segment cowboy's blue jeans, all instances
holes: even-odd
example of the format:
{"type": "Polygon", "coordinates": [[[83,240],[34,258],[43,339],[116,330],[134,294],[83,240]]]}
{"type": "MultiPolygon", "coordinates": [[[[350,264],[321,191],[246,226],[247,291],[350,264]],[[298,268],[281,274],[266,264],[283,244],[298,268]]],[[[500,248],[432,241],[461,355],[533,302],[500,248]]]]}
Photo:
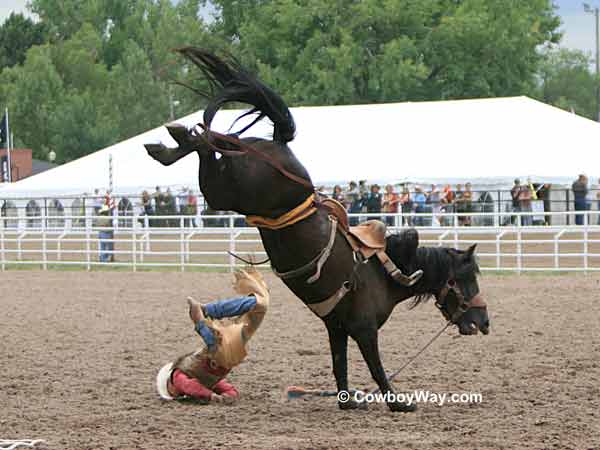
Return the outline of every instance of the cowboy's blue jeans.
{"type": "MultiPolygon", "coordinates": [[[[239,316],[249,311],[255,307],[257,301],[254,296],[245,296],[236,298],[221,300],[209,303],[203,306],[203,310],[206,316],[213,319],[220,319],[228,317],[234,317],[239,316]]],[[[206,324],[205,320],[199,320],[195,325],[196,332],[202,337],[210,352],[216,350],[216,338],[213,332],[206,324]]]]}

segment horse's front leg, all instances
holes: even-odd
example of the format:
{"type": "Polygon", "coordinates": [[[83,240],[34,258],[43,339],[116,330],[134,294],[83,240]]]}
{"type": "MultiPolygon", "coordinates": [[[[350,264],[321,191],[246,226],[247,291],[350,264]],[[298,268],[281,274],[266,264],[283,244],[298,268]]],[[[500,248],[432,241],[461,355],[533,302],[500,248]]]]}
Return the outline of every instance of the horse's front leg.
{"type": "MultiPolygon", "coordinates": [[[[385,371],[381,362],[378,346],[378,332],[376,326],[364,329],[352,336],[358,344],[361,353],[369,368],[371,375],[376,382],[381,392],[389,395],[394,393],[393,389],[387,378],[385,371]]],[[[393,402],[387,401],[387,404],[391,411],[396,412],[411,412],[416,410],[416,404],[409,404],[397,401],[393,402]]]]}
{"type": "MultiPolygon", "coordinates": [[[[333,371],[336,381],[337,389],[338,393],[343,391],[348,392],[348,375],[347,352],[348,334],[335,320],[331,320],[325,323],[328,330],[333,367],[333,371]]],[[[364,409],[368,406],[365,402],[361,403],[356,402],[354,399],[349,397],[348,401],[340,401],[338,396],[338,405],[341,410],[354,409],[364,409]]]]}
{"type": "Polygon", "coordinates": [[[191,153],[201,149],[203,142],[193,135],[185,126],[175,123],[166,125],[167,130],[171,136],[177,143],[179,147],[169,148],[162,143],[156,144],[145,144],[145,148],[150,156],[162,164],[168,166],[191,153]]]}

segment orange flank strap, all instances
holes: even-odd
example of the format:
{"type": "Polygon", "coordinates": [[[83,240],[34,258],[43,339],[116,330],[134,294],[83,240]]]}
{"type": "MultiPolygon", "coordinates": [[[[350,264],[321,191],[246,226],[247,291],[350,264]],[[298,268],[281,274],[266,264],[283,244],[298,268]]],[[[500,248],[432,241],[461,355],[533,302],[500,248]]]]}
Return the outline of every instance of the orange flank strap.
{"type": "Polygon", "coordinates": [[[246,216],[246,222],[253,226],[275,230],[281,229],[294,224],[307,218],[317,211],[315,204],[316,199],[315,194],[311,194],[304,202],[295,208],[276,218],[270,218],[259,216],[246,216]]]}

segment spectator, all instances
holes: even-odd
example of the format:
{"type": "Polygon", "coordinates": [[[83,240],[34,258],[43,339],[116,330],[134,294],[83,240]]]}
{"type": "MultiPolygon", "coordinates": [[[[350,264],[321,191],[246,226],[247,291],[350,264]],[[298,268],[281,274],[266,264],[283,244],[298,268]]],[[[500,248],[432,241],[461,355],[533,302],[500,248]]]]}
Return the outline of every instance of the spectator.
{"type": "Polygon", "coordinates": [[[97,221],[97,225],[99,228],[98,236],[99,242],[99,262],[114,262],[114,236],[112,210],[108,205],[103,205],[99,212],[99,217],[97,221]]]}
{"type": "MultiPolygon", "coordinates": [[[[547,213],[551,212],[551,201],[550,197],[551,193],[551,184],[545,183],[538,189],[537,193],[538,199],[543,200],[544,211],[547,213]]],[[[547,214],[545,216],[545,225],[551,225],[552,220],[551,219],[551,215],[547,214]]]]}
{"type": "Polygon", "coordinates": [[[440,223],[438,217],[441,211],[441,196],[440,192],[435,184],[431,184],[431,189],[427,196],[427,200],[430,205],[432,209],[433,216],[432,221],[432,226],[440,223]]]}
{"type": "Polygon", "coordinates": [[[402,190],[402,194],[400,195],[399,202],[401,206],[401,210],[403,217],[403,225],[409,226],[413,225],[412,215],[413,209],[413,204],[408,186],[404,185],[402,190]]]}
{"type": "MultiPolygon", "coordinates": [[[[455,210],[457,214],[464,214],[465,212],[464,193],[462,184],[456,184],[455,203],[455,210]]],[[[464,222],[464,216],[457,216],[458,225],[462,225],[464,222]]]]}
{"type": "Polygon", "coordinates": [[[101,208],[103,204],[103,200],[99,192],[99,189],[95,189],[94,191],[93,208],[94,216],[98,216],[101,208]]]}
{"type": "MultiPolygon", "coordinates": [[[[380,187],[377,183],[371,186],[370,192],[367,198],[366,204],[367,212],[370,213],[381,213],[382,209],[382,195],[380,192],[380,187]]],[[[367,219],[372,220],[380,220],[382,216],[371,216],[367,219]]]]}
{"type": "MultiPolygon", "coordinates": [[[[175,197],[174,197],[170,188],[167,188],[164,198],[164,207],[165,215],[172,216],[177,216],[177,210],[175,197]]],[[[177,218],[171,216],[166,222],[166,226],[171,227],[177,227],[179,224],[177,218]]]]}
{"type": "Polygon", "coordinates": [[[30,228],[41,227],[41,222],[40,218],[41,214],[41,209],[39,205],[36,200],[31,199],[27,204],[25,210],[27,218],[27,227],[30,228]]]}
{"type": "Polygon", "coordinates": [[[188,194],[186,208],[186,215],[189,216],[188,223],[190,226],[197,227],[196,219],[197,213],[197,197],[190,188],[188,194]]]}
{"type": "MultiPolygon", "coordinates": [[[[521,185],[519,192],[519,208],[520,212],[524,213],[528,213],[532,212],[532,207],[531,202],[532,198],[532,194],[531,190],[528,185],[521,185]]],[[[521,224],[525,226],[529,226],[533,224],[533,219],[531,215],[523,215],[521,220],[521,224]]]]}
{"type": "MultiPolygon", "coordinates": [[[[357,185],[354,181],[350,181],[348,190],[346,193],[346,202],[348,206],[348,212],[351,214],[357,214],[362,212],[362,199],[357,185]]],[[[350,217],[349,222],[350,226],[354,226],[358,224],[358,217],[350,217]]]]}
{"type": "MultiPolygon", "coordinates": [[[[425,194],[420,186],[415,186],[415,194],[413,198],[413,202],[415,209],[415,213],[420,214],[427,212],[426,209],[426,204],[427,198],[425,194]]],[[[414,222],[415,226],[424,226],[425,222],[425,217],[417,215],[414,222]]]]}
{"type": "MultiPolygon", "coordinates": [[[[514,184],[510,192],[512,201],[512,212],[516,212],[516,213],[520,212],[520,206],[519,197],[521,189],[520,181],[518,178],[514,180],[514,184]]],[[[511,221],[513,225],[517,224],[518,216],[511,216],[511,221]]]]}
{"type": "Polygon", "coordinates": [[[369,195],[369,190],[366,185],[366,180],[360,180],[359,183],[359,193],[361,201],[361,211],[359,212],[366,212],[367,210],[367,202],[369,195]]]}
{"type": "MultiPolygon", "coordinates": [[[[572,190],[574,195],[575,211],[586,211],[588,208],[587,202],[588,188],[588,179],[585,175],[581,174],[578,178],[572,185],[572,190]]],[[[584,225],[584,218],[583,214],[576,214],[576,225],[584,225]]]]}
{"type": "Polygon", "coordinates": [[[80,198],[75,198],[71,204],[71,210],[72,220],[71,222],[73,227],[83,227],[85,224],[85,206],[83,200],[80,198]]]}
{"type": "MultiPolygon", "coordinates": [[[[156,216],[162,216],[166,215],[166,210],[165,197],[161,190],[160,186],[156,186],[156,189],[153,195],[154,203],[154,208],[156,216]]],[[[155,226],[161,227],[166,225],[165,224],[166,219],[160,218],[155,221],[155,226]]]]}
{"type": "MultiPolygon", "coordinates": [[[[472,206],[473,198],[473,193],[471,189],[471,183],[467,182],[465,185],[465,189],[462,196],[463,210],[466,213],[471,213],[473,210],[472,206]]],[[[472,217],[467,215],[463,217],[463,226],[471,226],[472,222],[472,217]]]]}
{"type": "MultiPolygon", "coordinates": [[[[143,190],[141,197],[141,203],[142,215],[149,216],[153,216],[155,212],[153,206],[152,198],[147,190],[143,190]]],[[[140,220],[141,223],[146,223],[150,226],[154,226],[151,220],[147,216],[145,220],[140,220]]]]}
{"type": "MultiPolygon", "coordinates": [[[[133,216],[133,205],[131,201],[127,197],[123,197],[119,202],[117,206],[118,211],[118,215],[122,217],[129,217],[133,216]]],[[[119,220],[119,227],[132,228],[132,220],[127,218],[119,220]]]]}
{"type": "MultiPolygon", "coordinates": [[[[394,192],[394,188],[391,184],[387,184],[385,188],[385,192],[383,196],[382,209],[384,213],[389,214],[397,214],[398,210],[398,205],[400,201],[400,198],[398,194],[394,192]]],[[[386,216],[385,221],[388,226],[394,226],[396,218],[392,216],[386,216]]]]}
{"type": "Polygon", "coordinates": [[[61,202],[57,199],[52,199],[49,204],[48,208],[48,212],[47,214],[49,219],[48,222],[48,226],[51,228],[60,228],[64,226],[64,207],[61,202]]]}
{"type": "Polygon", "coordinates": [[[344,195],[342,189],[340,185],[335,185],[333,189],[332,198],[337,201],[343,204],[344,204],[345,200],[344,195]]]}
{"type": "MultiPolygon", "coordinates": [[[[454,206],[455,194],[449,183],[444,188],[440,200],[442,207],[441,211],[446,214],[450,214],[454,212],[454,206]]],[[[444,216],[440,218],[440,222],[442,226],[448,226],[452,224],[452,217],[444,216]]]]}
{"type": "MultiPolygon", "coordinates": [[[[489,191],[485,191],[479,196],[478,202],[480,205],[480,211],[484,213],[490,214],[494,212],[494,200],[492,195],[489,191]]],[[[483,216],[482,225],[485,226],[493,226],[494,222],[494,219],[492,215],[483,216]]]]}

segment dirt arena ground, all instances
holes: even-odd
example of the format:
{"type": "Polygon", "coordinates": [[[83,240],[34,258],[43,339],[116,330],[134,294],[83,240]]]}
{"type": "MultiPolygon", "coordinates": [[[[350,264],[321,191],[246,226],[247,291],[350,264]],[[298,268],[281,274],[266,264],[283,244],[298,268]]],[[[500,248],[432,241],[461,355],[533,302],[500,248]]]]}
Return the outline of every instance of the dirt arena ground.
{"type": "MultiPolygon", "coordinates": [[[[271,274],[273,303],[262,329],[253,340],[248,360],[231,374],[230,380],[240,388],[243,398],[237,407],[213,406],[160,401],[152,385],[158,367],[180,354],[194,348],[198,340],[188,319],[184,298],[191,294],[203,301],[230,295],[230,275],[223,273],[161,273],[8,271],[0,274],[0,439],[33,438],[47,440],[38,449],[320,449],[600,449],[600,304],[598,275],[482,276],[481,288],[490,306],[492,328],[490,336],[461,337],[454,329],[446,332],[396,383],[397,390],[423,389],[438,393],[478,392],[484,397],[481,404],[422,404],[414,414],[392,414],[385,405],[372,404],[369,411],[344,412],[337,409],[335,399],[283,400],[283,387],[294,384],[312,388],[334,388],[325,327],[271,274]]],[[[410,312],[401,304],[380,333],[384,363],[389,372],[396,369],[443,325],[442,317],[430,302],[410,312]]],[[[350,385],[367,388],[373,383],[354,343],[350,346],[350,385]]]]}

